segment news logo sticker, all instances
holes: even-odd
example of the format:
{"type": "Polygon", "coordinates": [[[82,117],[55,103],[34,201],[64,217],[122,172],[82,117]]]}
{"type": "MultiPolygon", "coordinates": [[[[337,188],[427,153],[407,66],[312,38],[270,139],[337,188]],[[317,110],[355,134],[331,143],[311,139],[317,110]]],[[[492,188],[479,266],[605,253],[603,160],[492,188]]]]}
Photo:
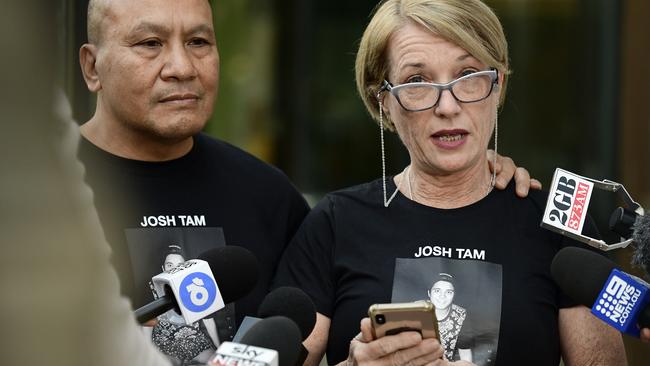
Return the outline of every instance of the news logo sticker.
{"type": "Polygon", "coordinates": [[[258,366],[278,366],[279,362],[279,356],[277,351],[269,349],[242,344],[225,341],[221,343],[214,355],[208,362],[208,366],[231,366],[235,365],[258,366]]]}
{"type": "Polygon", "coordinates": [[[580,176],[559,168],[555,172],[549,193],[542,223],[562,231],[570,232],[577,235],[581,234],[586,218],[592,192],[594,187],[593,183],[580,176]]]}
{"type": "Polygon", "coordinates": [[[614,269],[611,273],[604,287],[592,307],[592,313],[597,317],[622,332],[639,337],[639,330],[636,324],[638,310],[643,306],[644,299],[648,290],[647,286],[642,285],[643,281],[616,269],[614,269]]]}
{"type": "Polygon", "coordinates": [[[201,312],[207,310],[212,304],[217,296],[216,283],[212,278],[204,273],[198,272],[188,274],[182,281],[179,290],[181,302],[189,310],[193,312],[201,312]]]}
{"type": "Polygon", "coordinates": [[[194,259],[183,263],[168,272],[164,272],[152,278],[154,289],[160,296],[166,296],[169,288],[177,300],[180,312],[183,317],[186,324],[191,324],[225,307],[224,301],[220,292],[218,285],[213,276],[213,273],[208,263],[202,260],[194,259]]]}

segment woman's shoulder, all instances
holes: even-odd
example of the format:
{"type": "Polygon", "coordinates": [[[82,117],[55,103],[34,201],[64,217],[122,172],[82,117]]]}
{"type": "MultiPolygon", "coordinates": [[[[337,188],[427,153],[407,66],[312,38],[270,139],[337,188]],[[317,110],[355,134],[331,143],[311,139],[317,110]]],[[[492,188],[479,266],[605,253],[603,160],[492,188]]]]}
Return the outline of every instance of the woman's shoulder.
{"type": "Polygon", "coordinates": [[[339,189],[331,192],[325,195],[324,199],[338,204],[356,204],[373,205],[375,204],[382,205],[382,182],[380,178],[372,181],[351,186],[339,189]]]}
{"type": "Polygon", "coordinates": [[[382,187],[381,178],[373,181],[368,182],[339,189],[326,194],[318,203],[313,210],[318,211],[322,210],[334,212],[333,211],[342,212],[340,211],[359,210],[362,206],[369,209],[383,207],[382,194],[382,187]]]}
{"type": "Polygon", "coordinates": [[[517,195],[515,191],[515,184],[512,180],[505,189],[499,193],[500,199],[516,203],[515,206],[526,207],[526,206],[534,208],[538,213],[542,214],[545,208],[548,195],[548,191],[535,189],[529,189],[527,196],[522,198],[517,195]]]}

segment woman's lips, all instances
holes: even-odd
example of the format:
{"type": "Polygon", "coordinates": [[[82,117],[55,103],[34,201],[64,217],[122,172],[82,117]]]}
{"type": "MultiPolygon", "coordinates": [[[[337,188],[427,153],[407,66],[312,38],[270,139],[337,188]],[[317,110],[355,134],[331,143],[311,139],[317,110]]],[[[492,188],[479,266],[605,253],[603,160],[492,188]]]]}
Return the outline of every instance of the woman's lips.
{"type": "Polygon", "coordinates": [[[446,149],[453,149],[457,148],[465,143],[469,134],[469,132],[465,130],[459,129],[453,130],[445,130],[439,131],[435,133],[431,136],[435,145],[441,148],[446,149]]]}

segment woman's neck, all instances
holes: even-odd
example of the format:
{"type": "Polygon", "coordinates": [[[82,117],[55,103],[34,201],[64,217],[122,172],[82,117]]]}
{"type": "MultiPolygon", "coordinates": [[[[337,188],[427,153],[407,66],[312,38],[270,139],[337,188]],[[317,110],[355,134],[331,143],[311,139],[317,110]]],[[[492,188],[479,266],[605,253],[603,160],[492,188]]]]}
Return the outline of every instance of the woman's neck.
{"type": "Polygon", "coordinates": [[[403,195],[421,204],[432,207],[447,209],[463,207],[479,201],[487,195],[492,189],[492,177],[488,167],[487,161],[481,161],[472,168],[464,171],[446,175],[437,175],[423,171],[412,165],[402,173],[395,177],[396,184],[404,180],[399,186],[403,195]]]}

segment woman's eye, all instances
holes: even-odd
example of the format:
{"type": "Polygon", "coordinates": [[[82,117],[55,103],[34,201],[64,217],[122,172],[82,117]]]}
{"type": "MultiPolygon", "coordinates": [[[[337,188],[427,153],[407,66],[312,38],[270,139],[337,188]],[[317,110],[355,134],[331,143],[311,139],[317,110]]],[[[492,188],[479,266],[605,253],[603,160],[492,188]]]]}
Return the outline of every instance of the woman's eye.
{"type": "Polygon", "coordinates": [[[420,76],[413,76],[407,80],[407,83],[413,83],[424,82],[424,79],[420,76]]]}
{"type": "Polygon", "coordinates": [[[466,76],[477,72],[477,70],[471,69],[465,69],[467,70],[463,70],[460,75],[462,78],[462,76],[466,76]]]}

